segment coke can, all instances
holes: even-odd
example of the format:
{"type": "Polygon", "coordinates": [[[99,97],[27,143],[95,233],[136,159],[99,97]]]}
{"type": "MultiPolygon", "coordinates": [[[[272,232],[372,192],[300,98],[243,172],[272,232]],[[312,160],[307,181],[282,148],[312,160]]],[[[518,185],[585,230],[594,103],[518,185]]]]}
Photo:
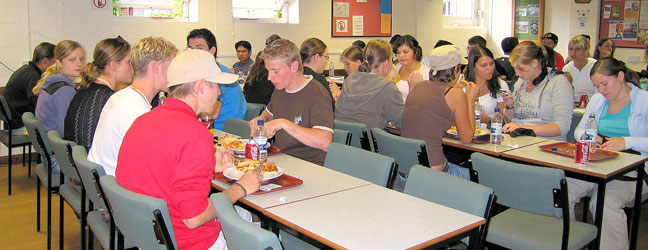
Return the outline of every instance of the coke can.
{"type": "Polygon", "coordinates": [[[588,142],[580,140],[575,143],[575,151],[574,155],[575,159],[575,163],[580,165],[584,165],[588,163],[590,154],[588,142]]]}
{"type": "Polygon", "coordinates": [[[246,146],[245,157],[246,158],[254,160],[259,160],[259,147],[256,141],[257,140],[251,139],[247,142],[246,146]]]}
{"type": "Polygon", "coordinates": [[[579,105],[582,108],[586,108],[588,101],[588,96],[587,94],[583,94],[580,96],[579,105]]]}

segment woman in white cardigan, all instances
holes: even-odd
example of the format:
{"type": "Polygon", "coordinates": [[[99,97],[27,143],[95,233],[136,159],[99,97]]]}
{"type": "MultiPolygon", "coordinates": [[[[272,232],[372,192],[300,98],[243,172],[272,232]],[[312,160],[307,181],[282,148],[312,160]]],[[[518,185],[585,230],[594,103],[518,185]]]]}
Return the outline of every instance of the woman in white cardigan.
{"type": "MultiPolygon", "coordinates": [[[[585,131],[587,120],[590,114],[595,114],[598,123],[599,133],[595,146],[603,149],[615,151],[633,150],[648,156],[648,92],[637,87],[636,78],[631,76],[635,73],[627,69],[624,63],[613,58],[604,58],[595,63],[591,71],[591,79],[598,91],[589,102],[584,115],[574,133],[575,140],[581,139],[585,131]]],[[[601,249],[628,249],[627,219],[623,210],[626,203],[634,199],[636,181],[629,181],[613,180],[606,185],[601,244],[601,249]]],[[[574,205],[583,197],[593,192],[590,212],[594,215],[597,188],[596,184],[579,180],[568,178],[568,186],[571,212],[574,219],[574,205]]],[[[630,172],[627,176],[636,177],[636,172],[630,172]]],[[[645,183],[642,191],[648,192],[645,183]]]]}

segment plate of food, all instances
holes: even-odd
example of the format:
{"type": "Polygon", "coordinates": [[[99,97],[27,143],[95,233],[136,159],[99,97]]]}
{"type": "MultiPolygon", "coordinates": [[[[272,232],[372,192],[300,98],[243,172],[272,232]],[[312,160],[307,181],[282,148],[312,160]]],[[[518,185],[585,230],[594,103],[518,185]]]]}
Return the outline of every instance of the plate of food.
{"type": "MultiPolygon", "coordinates": [[[[483,128],[478,128],[475,133],[474,136],[476,137],[490,134],[490,130],[483,128]]],[[[454,136],[458,136],[458,134],[457,130],[455,126],[451,126],[451,128],[446,131],[446,133],[454,136]]]]}
{"type": "Polygon", "coordinates": [[[280,176],[284,174],[284,170],[275,164],[271,162],[261,162],[256,160],[246,159],[239,160],[235,160],[234,166],[228,168],[223,171],[223,175],[228,178],[236,180],[240,179],[247,170],[251,170],[256,171],[261,163],[262,165],[261,173],[264,177],[263,181],[271,180],[280,176]]]}
{"type": "MultiPolygon", "coordinates": [[[[244,139],[238,138],[231,136],[227,136],[220,138],[217,143],[222,147],[232,150],[237,158],[243,158],[245,157],[245,153],[247,142],[250,139],[244,139]]],[[[269,149],[271,145],[268,141],[266,144],[266,148],[269,149]]]]}

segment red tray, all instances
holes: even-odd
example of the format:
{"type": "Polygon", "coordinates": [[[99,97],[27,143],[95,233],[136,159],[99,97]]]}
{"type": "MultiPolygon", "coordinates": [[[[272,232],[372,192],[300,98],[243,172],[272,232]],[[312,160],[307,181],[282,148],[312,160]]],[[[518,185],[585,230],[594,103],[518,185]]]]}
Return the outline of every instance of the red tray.
{"type": "MultiPolygon", "coordinates": [[[[262,182],[261,185],[274,184],[282,186],[282,187],[271,189],[273,190],[265,191],[259,190],[251,195],[259,195],[278,191],[293,188],[302,184],[304,180],[285,174],[284,174],[276,178],[262,182]]],[[[224,176],[222,172],[214,174],[214,179],[215,179],[228,184],[231,185],[237,181],[224,176]]]]}
{"type": "MultiPolygon", "coordinates": [[[[540,149],[544,151],[569,157],[574,158],[575,148],[575,144],[566,142],[557,142],[559,143],[548,144],[539,146],[540,149]]],[[[620,155],[616,152],[601,149],[597,149],[595,153],[590,153],[589,161],[598,161],[607,159],[619,156],[620,155]]]]}

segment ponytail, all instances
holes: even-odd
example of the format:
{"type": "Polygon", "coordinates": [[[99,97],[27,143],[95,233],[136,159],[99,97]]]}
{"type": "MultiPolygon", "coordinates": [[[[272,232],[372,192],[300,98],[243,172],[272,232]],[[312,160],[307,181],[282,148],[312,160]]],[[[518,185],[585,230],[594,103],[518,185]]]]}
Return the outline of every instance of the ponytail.
{"type": "Polygon", "coordinates": [[[366,60],[365,60],[359,65],[358,70],[358,71],[363,72],[371,72],[371,68],[366,60]]]}
{"type": "Polygon", "coordinates": [[[606,76],[617,76],[619,72],[623,72],[625,77],[624,76],[624,81],[629,82],[635,85],[635,86],[639,86],[639,75],[634,71],[628,68],[624,62],[611,57],[606,57],[608,58],[603,58],[597,61],[592,68],[590,72],[590,77],[596,73],[602,74],[606,76]]]}
{"type": "Polygon", "coordinates": [[[363,52],[363,59],[361,64],[358,69],[361,72],[371,72],[372,69],[379,68],[380,64],[391,58],[392,54],[390,45],[385,41],[377,39],[369,41],[363,52]]]}
{"type": "Polygon", "coordinates": [[[81,85],[80,83],[81,88],[85,88],[89,87],[90,84],[96,81],[96,80],[103,71],[104,67],[101,68],[95,65],[94,62],[87,62],[82,68],[80,73],[81,79],[81,85]]]}

